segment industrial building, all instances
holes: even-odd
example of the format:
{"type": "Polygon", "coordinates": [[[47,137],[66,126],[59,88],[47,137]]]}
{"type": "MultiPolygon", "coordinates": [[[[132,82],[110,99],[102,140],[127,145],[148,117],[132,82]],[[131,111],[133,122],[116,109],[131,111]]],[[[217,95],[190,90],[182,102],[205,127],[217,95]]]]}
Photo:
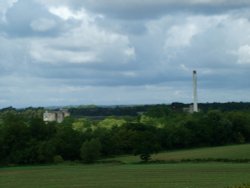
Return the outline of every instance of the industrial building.
{"type": "Polygon", "coordinates": [[[55,121],[59,123],[63,122],[64,118],[70,116],[70,114],[67,110],[63,109],[63,110],[45,111],[43,115],[43,120],[46,122],[51,122],[55,121]]]}

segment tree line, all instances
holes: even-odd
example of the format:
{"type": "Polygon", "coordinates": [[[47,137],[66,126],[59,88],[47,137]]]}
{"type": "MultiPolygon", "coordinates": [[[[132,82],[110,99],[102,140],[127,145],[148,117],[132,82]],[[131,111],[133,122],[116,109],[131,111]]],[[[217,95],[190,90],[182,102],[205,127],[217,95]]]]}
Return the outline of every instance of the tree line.
{"type": "MultiPolygon", "coordinates": [[[[178,112],[182,112],[183,108],[187,108],[192,104],[187,104],[175,102],[174,103],[167,105],[160,105],[162,104],[154,105],[144,105],[118,106],[97,106],[93,105],[81,106],[70,107],[68,108],[72,116],[76,117],[83,116],[136,116],[140,114],[144,113],[151,109],[156,107],[163,106],[167,107],[173,111],[178,112]]],[[[246,110],[250,111],[250,103],[248,102],[229,102],[225,103],[199,103],[199,107],[203,112],[207,112],[211,110],[216,109],[224,112],[239,110],[243,111],[246,110]]]]}
{"type": "Polygon", "coordinates": [[[191,114],[173,111],[169,106],[162,105],[158,105],[150,108],[144,113],[132,118],[114,117],[109,117],[103,120],[97,121],[69,117],[65,119],[63,123],[50,122],[46,123],[41,119],[41,110],[25,112],[20,113],[14,110],[5,111],[0,114],[0,164],[4,165],[17,164],[38,164],[60,162],[65,160],[70,161],[80,161],[88,163],[94,162],[99,159],[117,155],[130,154],[139,155],[141,159],[145,161],[149,160],[151,154],[161,151],[208,146],[214,146],[232,144],[238,144],[250,142],[250,115],[249,111],[232,111],[224,112],[216,110],[191,114]]]}

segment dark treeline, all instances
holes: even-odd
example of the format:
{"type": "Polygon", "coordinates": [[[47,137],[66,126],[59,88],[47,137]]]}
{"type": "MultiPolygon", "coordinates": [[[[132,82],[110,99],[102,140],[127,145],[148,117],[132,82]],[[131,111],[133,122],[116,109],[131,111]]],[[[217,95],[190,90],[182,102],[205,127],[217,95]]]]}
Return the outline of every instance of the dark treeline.
{"type": "MultiPolygon", "coordinates": [[[[248,102],[235,102],[219,103],[213,102],[215,103],[199,103],[199,107],[203,112],[207,112],[211,110],[215,110],[216,109],[224,112],[224,111],[228,112],[229,111],[241,110],[242,111],[249,111],[250,109],[250,103],[248,102]]],[[[192,104],[177,103],[173,103],[169,106],[173,109],[178,109],[176,110],[180,111],[184,108],[185,108],[192,104]]]]}
{"type": "MultiPolygon", "coordinates": [[[[153,107],[162,106],[160,105],[132,105],[130,106],[88,106],[70,107],[69,110],[72,116],[76,117],[85,116],[136,116],[139,114],[146,112],[153,107]]],[[[227,103],[201,103],[200,102],[199,107],[203,112],[207,112],[207,111],[216,109],[221,111],[225,111],[246,110],[250,110],[250,103],[242,102],[229,102],[227,103]]],[[[191,104],[178,103],[176,102],[169,105],[165,105],[163,106],[167,106],[172,110],[179,112],[183,111],[183,108],[188,108],[191,104]]]]}
{"type": "MultiPolygon", "coordinates": [[[[187,104],[176,102],[168,105],[164,104],[148,105],[132,105],[128,106],[124,105],[110,106],[98,106],[92,105],[80,106],[76,106],[62,107],[68,109],[71,114],[71,116],[76,117],[83,117],[83,116],[87,117],[96,116],[96,117],[101,116],[105,117],[106,116],[137,116],[148,111],[154,107],[165,106],[173,111],[178,112],[182,112],[184,108],[188,108],[191,104],[187,104]]],[[[223,112],[236,111],[234,110],[246,111],[250,111],[250,102],[228,102],[226,103],[199,103],[199,109],[203,112],[207,112],[211,110],[219,110],[223,112]]],[[[44,112],[44,108],[40,107],[41,108],[32,108],[32,107],[21,109],[16,109],[12,107],[8,107],[0,110],[0,114],[3,113],[12,111],[13,112],[19,112],[17,113],[33,116],[38,113],[40,116],[44,112]]],[[[53,109],[61,109],[58,107],[52,108],[53,109]]]]}
{"type": "Polygon", "coordinates": [[[70,112],[72,116],[76,117],[83,116],[136,116],[141,113],[146,111],[153,105],[138,105],[140,106],[134,105],[136,106],[105,106],[107,107],[101,106],[85,106],[75,107],[69,108],[69,112],[70,112]]]}
{"type": "Polygon", "coordinates": [[[79,119],[70,117],[65,119],[63,123],[59,124],[55,122],[44,123],[41,117],[41,109],[31,109],[28,111],[16,111],[12,109],[0,112],[0,162],[3,165],[18,164],[37,164],[58,162],[66,160],[74,161],[93,162],[98,159],[123,154],[132,154],[139,155],[142,160],[148,160],[151,154],[156,152],[183,148],[187,148],[233,144],[238,144],[250,142],[250,112],[244,110],[223,112],[216,110],[191,114],[173,111],[166,105],[158,105],[150,108],[144,113],[133,118],[109,117],[100,121],[93,121],[83,118],[79,119]]]}

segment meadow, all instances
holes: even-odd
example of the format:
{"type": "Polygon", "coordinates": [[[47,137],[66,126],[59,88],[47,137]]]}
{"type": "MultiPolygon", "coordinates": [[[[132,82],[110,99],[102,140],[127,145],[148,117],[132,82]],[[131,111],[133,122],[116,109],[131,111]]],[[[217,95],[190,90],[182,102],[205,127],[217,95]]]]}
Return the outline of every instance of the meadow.
{"type": "MultiPolygon", "coordinates": [[[[250,163],[214,162],[202,162],[196,163],[192,162],[186,163],[152,164],[138,164],[139,158],[134,156],[126,156],[113,158],[113,160],[121,160],[124,164],[113,163],[88,165],[78,164],[74,163],[44,166],[10,167],[0,168],[0,187],[9,188],[38,188],[42,187],[51,188],[67,188],[72,187],[81,188],[139,188],[137,187],[149,188],[226,188],[230,186],[239,185],[250,182],[250,163]]],[[[198,159],[206,158],[241,159],[250,159],[250,143],[244,145],[240,145],[184,150],[160,153],[153,156],[154,159],[165,160],[198,159]]]]}
{"type": "Polygon", "coordinates": [[[142,164],[138,165],[134,164],[122,164],[82,165],[65,165],[26,167],[20,167],[0,168],[0,187],[7,188],[39,188],[43,187],[50,188],[68,188],[72,187],[95,188],[139,188],[137,187],[151,188],[223,188],[234,185],[239,185],[250,180],[250,164],[215,163],[201,163],[197,164],[191,163],[179,164],[142,164]]]}
{"type": "MultiPolygon", "coordinates": [[[[213,147],[201,148],[182,150],[163,152],[156,154],[152,155],[152,159],[154,160],[167,161],[175,161],[177,162],[183,160],[208,160],[212,161],[223,160],[235,161],[240,160],[250,160],[250,144],[244,144],[240,145],[235,145],[223,146],[213,147]]],[[[129,156],[123,156],[117,157],[112,160],[115,160],[120,161],[124,163],[134,163],[139,162],[139,158],[140,157],[131,155],[129,156]]]]}

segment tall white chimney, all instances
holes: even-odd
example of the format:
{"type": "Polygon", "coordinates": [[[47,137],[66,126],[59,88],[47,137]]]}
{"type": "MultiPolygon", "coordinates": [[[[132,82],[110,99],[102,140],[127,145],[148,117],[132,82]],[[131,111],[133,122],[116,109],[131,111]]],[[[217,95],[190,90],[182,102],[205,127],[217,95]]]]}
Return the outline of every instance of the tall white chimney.
{"type": "Polygon", "coordinates": [[[193,72],[193,112],[198,112],[198,103],[197,88],[197,73],[195,69],[193,72]]]}

